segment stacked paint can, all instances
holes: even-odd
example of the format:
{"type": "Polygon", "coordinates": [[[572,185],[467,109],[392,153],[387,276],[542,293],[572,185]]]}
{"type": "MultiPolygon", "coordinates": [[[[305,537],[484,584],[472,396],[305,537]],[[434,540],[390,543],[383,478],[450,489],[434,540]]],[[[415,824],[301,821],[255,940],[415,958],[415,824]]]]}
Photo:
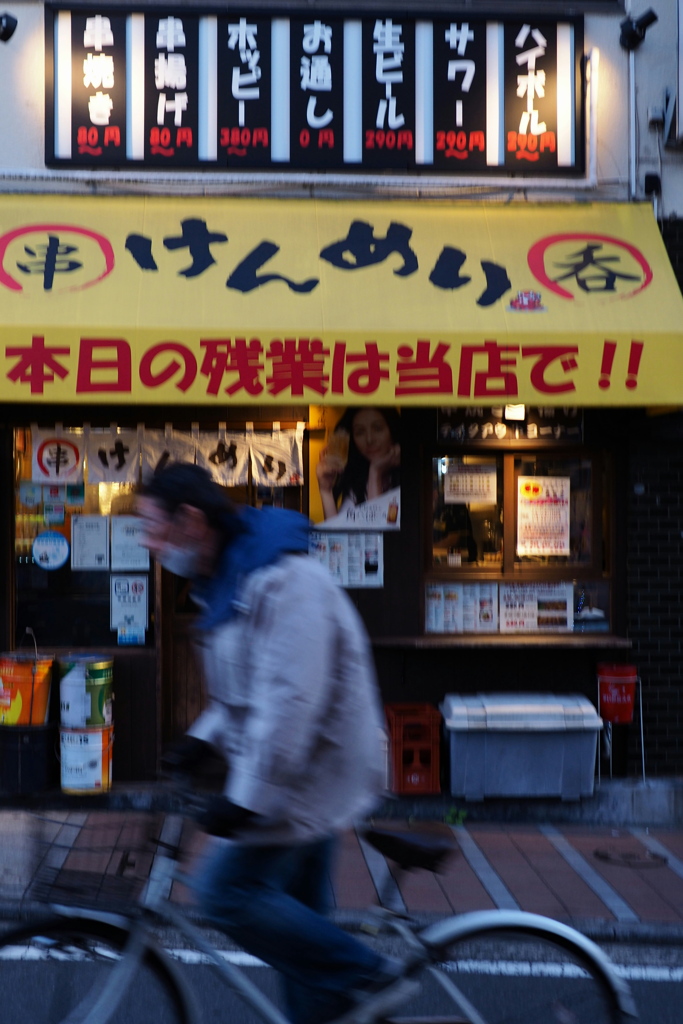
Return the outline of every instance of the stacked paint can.
{"type": "Polygon", "coordinates": [[[44,725],[48,722],[50,693],[52,677],[53,656],[41,655],[36,651],[35,655],[19,652],[5,653],[0,656],[0,724],[11,726],[34,725],[44,725]]]}
{"type": "Polygon", "coordinates": [[[67,655],[60,663],[60,739],[61,789],[69,793],[101,793],[111,788],[114,731],[113,718],[113,661],[102,656],[67,655]]]}
{"type": "Polygon", "coordinates": [[[56,723],[49,721],[51,688],[54,656],[39,653],[36,644],[34,653],[17,651],[0,654],[0,791],[15,794],[28,794],[52,788],[57,782],[56,735],[56,723]]]}

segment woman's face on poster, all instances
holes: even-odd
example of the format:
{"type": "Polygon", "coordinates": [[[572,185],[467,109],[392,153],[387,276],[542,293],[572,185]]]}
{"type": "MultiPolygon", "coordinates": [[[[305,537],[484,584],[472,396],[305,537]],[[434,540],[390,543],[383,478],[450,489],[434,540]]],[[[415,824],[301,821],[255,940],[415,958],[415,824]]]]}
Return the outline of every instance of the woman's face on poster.
{"type": "Polygon", "coordinates": [[[386,420],[380,411],[376,409],[369,408],[358,411],[353,419],[352,432],[353,440],[361,455],[370,462],[374,461],[388,454],[394,442],[386,420]]]}

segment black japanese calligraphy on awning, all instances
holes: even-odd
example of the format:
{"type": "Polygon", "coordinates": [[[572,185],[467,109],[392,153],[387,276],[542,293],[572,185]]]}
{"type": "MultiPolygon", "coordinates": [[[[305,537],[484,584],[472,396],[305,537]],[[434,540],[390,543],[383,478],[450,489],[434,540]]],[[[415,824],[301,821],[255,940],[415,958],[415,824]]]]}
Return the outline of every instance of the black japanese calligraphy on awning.
{"type": "Polygon", "coordinates": [[[274,404],[491,406],[516,402],[539,406],[676,404],[681,399],[683,302],[649,204],[514,205],[306,200],[99,198],[37,196],[0,198],[0,399],[63,403],[274,404]]]}

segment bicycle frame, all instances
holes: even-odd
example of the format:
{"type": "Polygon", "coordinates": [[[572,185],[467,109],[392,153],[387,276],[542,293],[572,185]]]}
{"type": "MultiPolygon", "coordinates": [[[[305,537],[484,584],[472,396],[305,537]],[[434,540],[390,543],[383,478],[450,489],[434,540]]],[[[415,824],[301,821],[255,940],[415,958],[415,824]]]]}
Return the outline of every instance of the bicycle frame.
{"type": "MultiPolygon", "coordinates": [[[[157,863],[158,870],[155,877],[147,882],[138,904],[142,911],[140,916],[128,916],[97,911],[96,909],[55,905],[51,908],[65,918],[97,920],[126,930],[129,934],[121,959],[111,972],[94,1006],[89,1008],[85,1017],[80,1012],[76,1020],[68,1019],[61,1024],[106,1024],[115,1011],[121,995],[144,956],[147,948],[153,948],[158,955],[171,962],[168,956],[158,945],[149,927],[152,920],[172,925],[198,950],[205,955],[222,977],[226,984],[239,994],[269,1024],[291,1024],[278,1009],[237,966],[226,961],[182,911],[177,910],[165,897],[164,890],[172,881],[188,882],[188,878],[170,857],[161,857],[157,863]]],[[[180,973],[171,968],[175,977],[180,973]]]]}
{"type": "MultiPolygon", "coordinates": [[[[126,988],[149,948],[165,960],[180,988],[187,992],[188,987],[173,961],[158,944],[150,926],[154,921],[171,925],[214,966],[226,984],[236,993],[268,1024],[289,1024],[288,1020],[269,998],[244,974],[240,967],[227,961],[180,909],[176,908],[167,898],[174,880],[191,885],[191,879],[182,871],[173,855],[161,853],[137,905],[140,912],[129,916],[66,906],[52,906],[55,911],[65,918],[97,920],[124,930],[128,934],[121,959],[115,966],[93,1005],[81,1004],[63,1024],[108,1024],[126,988]]],[[[427,969],[473,1024],[485,1024],[478,1012],[451,979],[437,968],[447,947],[452,943],[487,934],[517,929],[532,937],[551,938],[568,949],[580,952],[590,961],[615,996],[622,1014],[636,1019],[637,1011],[628,985],[614,973],[608,958],[596,944],[570,927],[542,916],[520,911],[477,911],[445,919],[419,930],[411,920],[380,905],[368,909],[371,918],[400,936],[410,951],[405,963],[407,973],[427,969]]],[[[168,820],[159,842],[160,850],[177,852],[180,832],[179,819],[168,820]]],[[[364,1011],[372,1008],[359,1006],[349,1017],[349,1024],[364,1020],[364,1011]]]]}

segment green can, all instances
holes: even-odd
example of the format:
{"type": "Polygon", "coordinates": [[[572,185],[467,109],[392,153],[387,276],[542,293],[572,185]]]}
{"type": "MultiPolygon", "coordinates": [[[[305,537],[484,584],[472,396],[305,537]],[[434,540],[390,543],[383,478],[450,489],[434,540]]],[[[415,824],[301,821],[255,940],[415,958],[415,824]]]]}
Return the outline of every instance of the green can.
{"type": "Polygon", "coordinates": [[[98,728],[111,726],[113,719],[113,660],[98,656],[67,655],[60,663],[60,719],[62,727],[71,728],[98,728]]]}

